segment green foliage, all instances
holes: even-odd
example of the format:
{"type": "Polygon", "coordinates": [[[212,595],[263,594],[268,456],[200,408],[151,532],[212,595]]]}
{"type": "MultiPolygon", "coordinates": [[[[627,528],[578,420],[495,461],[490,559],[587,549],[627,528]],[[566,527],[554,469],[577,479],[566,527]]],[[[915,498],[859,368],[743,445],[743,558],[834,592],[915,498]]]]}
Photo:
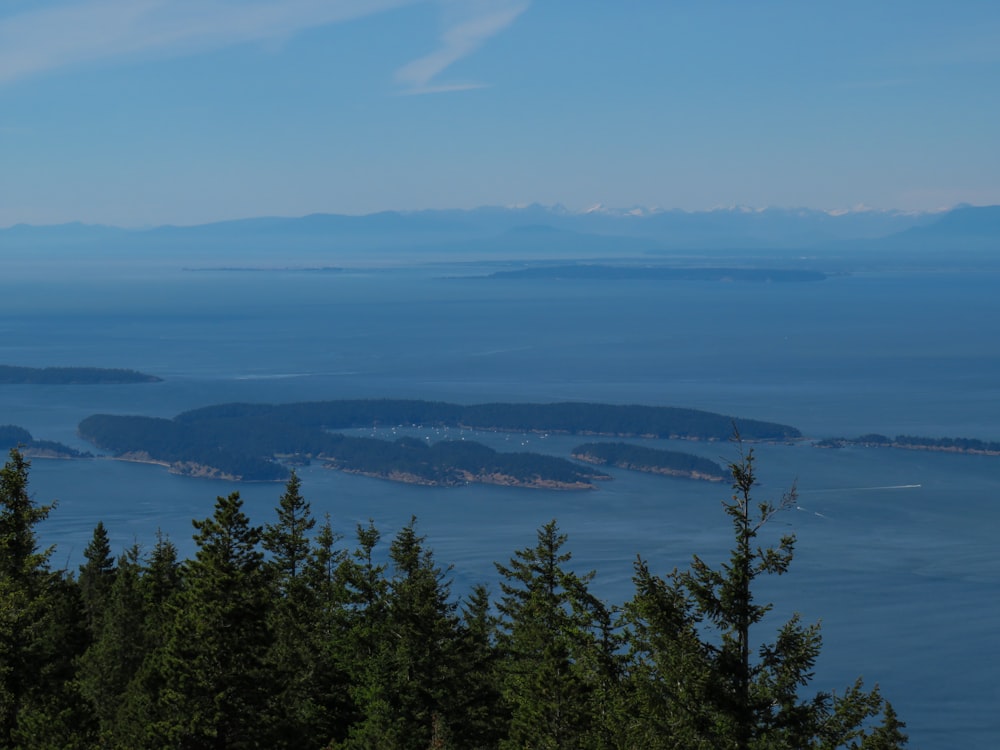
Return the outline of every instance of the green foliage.
{"type": "Polygon", "coordinates": [[[753,653],[754,633],[772,605],[755,602],[754,583],[759,577],[786,573],[793,558],[794,536],[781,536],[776,547],[757,547],[756,539],[770,518],[795,502],[794,489],[776,505],[766,502],[755,503],[750,494],[756,483],[752,450],[730,465],[734,494],[724,507],[732,522],[735,540],[728,562],[715,569],[695,555],[690,569],[658,579],[640,559],[636,567],[636,596],[627,608],[636,685],[634,711],[638,718],[631,730],[643,738],[665,737],[666,746],[681,748],[717,748],[723,750],[829,748],[854,747],[858,738],[865,738],[869,722],[885,705],[877,689],[866,691],[859,681],[840,696],[821,692],[803,700],[800,693],[810,683],[821,643],[818,625],[803,625],[796,614],[780,628],[774,641],[761,643],[753,653]]]}
{"type": "Polygon", "coordinates": [[[461,622],[458,648],[461,654],[462,669],[455,675],[456,685],[453,691],[457,699],[456,712],[462,717],[459,734],[461,748],[489,748],[496,747],[505,730],[509,715],[503,708],[500,684],[500,656],[495,644],[498,623],[487,587],[480,585],[474,585],[461,610],[461,622]]]}
{"type": "Polygon", "coordinates": [[[269,747],[302,750],[325,747],[331,738],[342,737],[347,720],[348,707],[346,677],[339,671],[334,654],[334,641],[343,618],[344,589],[337,580],[337,568],[343,556],[333,546],[337,540],[327,518],[314,543],[309,534],[316,524],[308,502],[301,495],[301,484],[294,471],[279,502],[276,522],[265,527],[262,544],[272,554],[264,565],[272,591],[268,619],[271,642],[267,653],[266,668],[274,689],[269,708],[269,747]]]}
{"type": "Polygon", "coordinates": [[[863,738],[860,746],[861,750],[896,750],[905,746],[908,741],[908,736],[902,731],[907,725],[900,720],[891,704],[887,700],[884,705],[882,722],[869,734],[863,738]]]}
{"type": "Polygon", "coordinates": [[[30,464],[15,447],[9,451],[9,459],[0,471],[0,540],[0,574],[17,582],[26,583],[47,570],[47,563],[50,551],[38,552],[35,526],[46,518],[55,505],[37,506],[28,493],[28,469],[30,464]]]}
{"type": "MultiPolygon", "coordinates": [[[[98,616],[90,615],[91,643],[77,664],[77,678],[81,694],[86,698],[99,726],[99,734],[105,744],[111,745],[121,733],[120,726],[123,722],[122,703],[130,684],[138,673],[151,642],[146,631],[146,610],[142,589],[142,565],[138,546],[132,546],[119,559],[110,587],[103,597],[98,616]]],[[[81,573],[81,592],[83,589],[83,577],[81,573]]],[[[99,537],[95,530],[95,540],[99,537]]]]}
{"type": "Polygon", "coordinates": [[[567,536],[559,533],[555,520],[538,530],[536,546],[517,551],[507,566],[496,564],[501,580],[499,647],[501,654],[501,692],[510,717],[507,735],[500,747],[576,748],[594,746],[595,735],[600,733],[596,718],[604,708],[600,691],[612,653],[601,648],[609,618],[602,605],[587,590],[594,573],[579,576],[563,567],[572,559],[570,553],[561,551],[567,536]]]}
{"type": "Polygon", "coordinates": [[[339,748],[391,750],[531,748],[725,750],[895,750],[906,745],[905,725],[876,689],[866,690],[860,680],[840,694],[807,693],[821,644],[818,625],[805,625],[795,615],[767,641],[758,634],[771,607],[753,596],[759,579],[789,570],[795,539],[781,536],[772,547],[759,542],[771,518],[794,499],[794,492],[775,505],[752,500],[755,477],[752,451],[730,466],[735,494],[725,505],[735,539],[727,560],[716,568],[695,556],[689,569],[657,577],[641,559],[635,564],[635,594],[620,612],[589,592],[593,573],[577,575],[555,520],[538,529],[534,546],[517,551],[506,565],[496,565],[501,578],[498,602],[480,585],[462,602],[452,596],[450,569],[439,567],[412,519],[387,545],[373,522],[357,526],[355,550],[344,552],[328,517],[318,527],[294,473],[279,501],[275,519],[263,529],[250,524],[237,493],[217,499],[213,515],[195,523],[195,558],[179,563],[175,546],[161,535],[147,557],[135,545],[113,561],[103,524],[96,527],[78,578],[49,570],[47,551],[38,551],[35,527],[50,511],[30,500],[26,460],[15,450],[0,474],[0,748],[339,748]]]}
{"type": "Polygon", "coordinates": [[[75,585],[48,567],[49,550],[39,552],[35,527],[47,517],[52,507],[36,505],[28,491],[28,463],[19,451],[11,449],[8,460],[0,472],[0,747],[57,747],[78,745],[88,734],[90,724],[73,681],[73,664],[86,645],[79,594],[75,585]]]}
{"type": "Polygon", "coordinates": [[[262,569],[263,554],[259,549],[262,529],[250,525],[237,492],[217,499],[213,517],[194,522],[197,553],[185,568],[185,586],[172,601],[172,620],[158,661],[164,688],[158,697],[161,717],[153,732],[164,744],[191,747],[255,747],[266,729],[262,724],[269,697],[264,663],[270,639],[266,621],[269,596],[262,569]]]}
{"type": "Polygon", "coordinates": [[[263,535],[263,546],[271,555],[268,565],[280,586],[289,586],[294,584],[302,572],[311,547],[309,534],[315,525],[315,520],[312,516],[310,505],[301,495],[301,483],[294,470],[286,485],[285,491],[279,501],[277,523],[267,525],[263,535]]]}
{"type": "Polygon", "coordinates": [[[99,521],[94,530],[92,538],[84,551],[85,564],[81,566],[78,581],[89,630],[93,636],[100,628],[100,621],[104,614],[109,594],[115,579],[116,572],[107,531],[103,523],[99,521]]]}

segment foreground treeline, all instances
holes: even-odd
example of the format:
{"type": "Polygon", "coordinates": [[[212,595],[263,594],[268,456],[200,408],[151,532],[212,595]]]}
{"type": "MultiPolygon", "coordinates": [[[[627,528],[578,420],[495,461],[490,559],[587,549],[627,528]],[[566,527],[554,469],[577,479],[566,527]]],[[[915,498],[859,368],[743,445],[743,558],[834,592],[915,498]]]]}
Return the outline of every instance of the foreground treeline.
{"type": "Polygon", "coordinates": [[[774,547],[759,548],[756,534],[778,507],[752,502],[753,454],[732,465],[735,495],[726,506],[736,536],[728,563],[716,570],[695,557],[691,570],[659,576],[637,561],[632,599],[612,608],[590,593],[591,574],[575,574],[555,521],[540,528],[533,543],[498,566],[499,592],[476,587],[460,600],[411,521],[385,545],[374,525],[359,526],[352,541],[339,538],[328,520],[316,522],[293,474],[272,520],[261,528],[250,524],[237,494],[218,498],[212,517],[195,522],[195,557],[181,562],[171,541],[160,537],[148,552],[133,546],[115,559],[104,526],[98,523],[78,573],[55,570],[37,544],[36,527],[51,510],[31,500],[25,459],[14,450],[0,477],[0,746],[7,748],[462,748],[788,748],[897,748],[906,744],[901,723],[879,693],[856,684],[841,694],[804,694],[820,646],[819,627],[788,621],[773,641],[757,646],[755,627],[769,608],[753,601],[751,582],[759,576],[784,572],[791,561],[793,539],[785,537],[774,547]]]}

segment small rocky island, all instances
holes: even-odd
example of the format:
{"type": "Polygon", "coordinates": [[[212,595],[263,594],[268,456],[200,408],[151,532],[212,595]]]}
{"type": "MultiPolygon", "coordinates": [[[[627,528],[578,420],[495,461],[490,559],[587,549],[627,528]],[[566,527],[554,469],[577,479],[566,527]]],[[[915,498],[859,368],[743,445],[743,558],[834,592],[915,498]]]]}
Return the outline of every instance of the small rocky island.
{"type": "Polygon", "coordinates": [[[129,369],[100,368],[90,367],[48,367],[40,368],[0,365],[0,384],[35,385],[92,385],[146,383],[161,382],[162,378],[129,369]]]}

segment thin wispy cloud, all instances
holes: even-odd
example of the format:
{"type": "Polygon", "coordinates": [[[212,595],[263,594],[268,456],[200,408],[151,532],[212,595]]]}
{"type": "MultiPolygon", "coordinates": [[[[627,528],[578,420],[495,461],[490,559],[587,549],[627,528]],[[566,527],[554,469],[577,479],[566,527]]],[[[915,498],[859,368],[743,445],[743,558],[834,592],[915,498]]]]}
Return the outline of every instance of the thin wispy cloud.
{"type": "Polygon", "coordinates": [[[247,42],[279,40],[308,28],[353,20],[414,3],[420,0],[259,0],[255,2],[227,0],[77,0],[47,5],[0,19],[0,84],[9,83],[37,74],[85,64],[148,57],[180,56],[247,42]]]}
{"type": "Polygon", "coordinates": [[[453,0],[443,4],[444,30],[440,38],[440,45],[436,50],[401,67],[396,73],[396,80],[401,86],[404,93],[413,94],[439,93],[480,88],[487,84],[472,82],[445,83],[439,81],[440,75],[457,61],[476,51],[489,39],[509,27],[527,8],[529,3],[523,0],[453,0]]]}

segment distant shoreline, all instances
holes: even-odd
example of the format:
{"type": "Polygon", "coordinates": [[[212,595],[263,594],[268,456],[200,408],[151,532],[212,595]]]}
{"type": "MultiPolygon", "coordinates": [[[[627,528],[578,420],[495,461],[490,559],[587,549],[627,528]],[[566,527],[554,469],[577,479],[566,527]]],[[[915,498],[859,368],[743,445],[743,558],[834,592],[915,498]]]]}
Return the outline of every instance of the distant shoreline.
{"type": "Polygon", "coordinates": [[[339,273],[344,271],[345,269],[341,267],[329,266],[319,266],[317,267],[200,267],[184,267],[181,271],[188,272],[219,272],[223,273],[232,272],[260,272],[283,273],[339,273]]]}
{"type": "Polygon", "coordinates": [[[900,435],[893,438],[878,434],[870,434],[854,438],[830,438],[814,442],[815,447],[826,448],[860,447],[865,448],[887,448],[903,450],[943,452],[968,455],[1000,456],[1000,442],[985,441],[969,438],[931,438],[900,435]]]}
{"type": "Polygon", "coordinates": [[[726,471],[714,461],[693,455],[676,451],[663,450],[627,443],[588,443],[574,448],[570,455],[575,459],[596,465],[611,466],[627,470],[702,481],[721,482],[726,476],[726,471]]]}
{"type": "Polygon", "coordinates": [[[4,365],[0,365],[0,385],[92,385],[149,383],[162,382],[162,378],[130,369],[86,367],[48,367],[40,368],[4,365]]]}
{"type": "MultiPolygon", "coordinates": [[[[482,484],[533,489],[543,489],[567,491],[588,490],[596,489],[592,483],[579,481],[569,482],[538,477],[531,479],[522,479],[509,474],[493,473],[479,473],[463,472],[463,481],[436,481],[402,471],[372,472],[340,467],[328,462],[323,467],[350,474],[400,483],[432,487],[453,487],[465,484],[482,484]]],[[[605,475],[593,476],[596,481],[603,481],[611,478],[605,475]]]]}

